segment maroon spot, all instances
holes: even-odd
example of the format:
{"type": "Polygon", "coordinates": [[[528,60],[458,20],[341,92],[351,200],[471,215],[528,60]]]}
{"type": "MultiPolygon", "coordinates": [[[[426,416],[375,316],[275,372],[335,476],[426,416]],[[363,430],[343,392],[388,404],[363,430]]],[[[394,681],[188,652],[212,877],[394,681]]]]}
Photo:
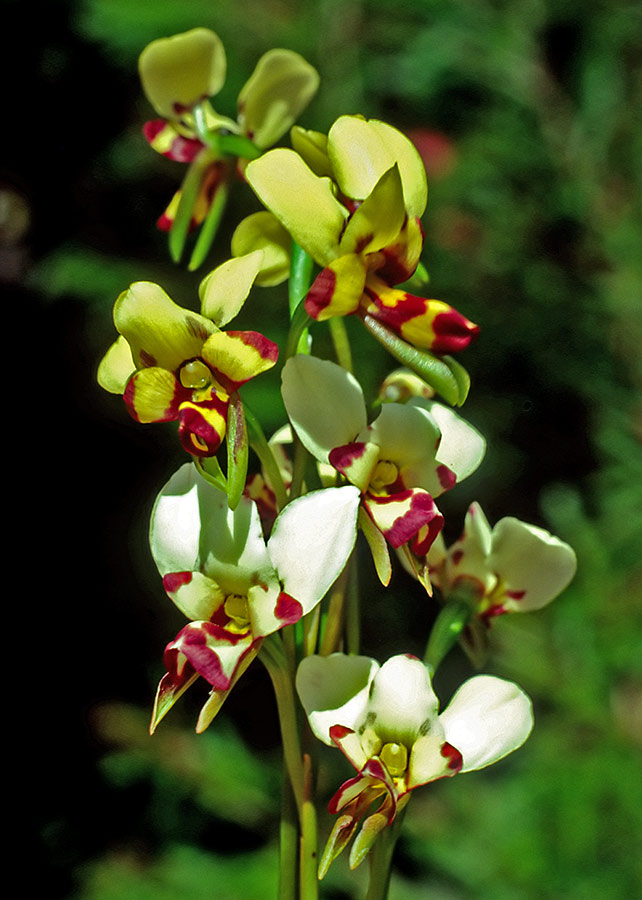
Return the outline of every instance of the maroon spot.
{"type": "Polygon", "coordinates": [[[193,575],[192,571],[185,571],[183,572],[169,573],[163,577],[163,584],[164,588],[168,594],[174,593],[182,587],[191,582],[193,575]]]}
{"type": "Polygon", "coordinates": [[[284,624],[291,624],[298,621],[301,617],[303,613],[303,608],[299,602],[285,592],[281,592],[278,597],[274,612],[276,617],[281,620],[284,624]]]}
{"type": "Polygon", "coordinates": [[[464,555],[464,551],[462,549],[458,549],[453,551],[451,555],[451,561],[454,566],[458,565],[461,561],[464,555]]]}
{"type": "Polygon", "coordinates": [[[157,360],[152,354],[142,348],[139,352],[140,361],[143,367],[152,367],[157,365],[157,360]]]}
{"type": "Polygon", "coordinates": [[[441,354],[457,352],[466,348],[479,334],[480,328],[453,308],[447,312],[439,313],[432,322],[432,328],[435,334],[435,338],[431,349],[435,352],[441,354]]]}
{"type": "Polygon", "coordinates": [[[307,295],[305,301],[306,313],[316,320],[326,307],[330,305],[335,290],[336,282],[336,276],[333,270],[329,268],[325,268],[318,274],[307,295]]]}
{"type": "Polygon", "coordinates": [[[331,465],[339,471],[344,473],[352,464],[356,460],[362,457],[366,451],[366,444],[362,442],[355,442],[332,449],[328,457],[331,465]]]}
{"type": "Polygon", "coordinates": [[[446,742],[442,746],[440,752],[443,757],[449,760],[448,764],[448,768],[456,772],[459,772],[463,766],[463,758],[460,752],[452,745],[446,742]]]}
{"type": "Polygon", "coordinates": [[[456,474],[445,465],[442,464],[437,466],[436,473],[441,486],[444,491],[452,489],[457,482],[456,474]]]}
{"type": "Polygon", "coordinates": [[[354,733],[353,729],[350,729],[349,727],[337,724],[330,727],[329,732],[330,737],[335,743],[340,740],[344,738],[348,735],[354,733]]]}
{"type": "Polygon", "coordinates": [[[361,253],[367,246],[373,238],[373,234],[371,233],[369,234],[363,235],[357,243],[354,252],[357,254],[361,253]]]}
{"type": "Polygon", "coordinates": [[[441,515],[435,505],[433,498],[426,491],[416,490],[410,490],[393,495],[388,498],[370,498],[370,502],[382,503],[406,500],[411,495],[410,507],[394,521],[391,527],[384,533],[391,546],[398,548],[416,536],[422,527],[429,525],[437,516],[443,522],[441,515]]]}
{"type": "Polygon", "coordinates": [[[519,590],[515,591],[507,590],[505,592],[506,596],[512,599],[517,600],[521,600],[525,596],[526,592],[525,590],[519,590]]]}

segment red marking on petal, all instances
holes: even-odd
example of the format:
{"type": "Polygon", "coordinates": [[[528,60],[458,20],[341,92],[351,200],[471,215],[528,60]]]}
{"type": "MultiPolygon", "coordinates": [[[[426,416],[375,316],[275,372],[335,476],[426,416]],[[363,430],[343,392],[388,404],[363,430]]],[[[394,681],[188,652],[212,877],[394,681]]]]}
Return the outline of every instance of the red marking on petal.
{"type": "Polygon", "coordinates": [[[240,656],[236,667],[229,675],[224,672],[216,650],[212,643],[234,645],[248,636],[231,632],[216,624],[208,622],[194,622],[184,627],[173,642],[167,646],[166,653],[178,650],[189,662],[195,671],[204,678],[217,690],[227,690],[230,686],[236,669],[245,655],[252,649],[252,645],[240,656]]]}
{"type": "Polygon", "coordinates": [[[427,492],[407,490],[390,496],[386,498],[376,498],[377,503],[401,501],[411,497],[411,502],[409,508],[395,520],[392,526],[384,533],[391,546],[398,548],[416,536],[422,527],[428,525],[438,516],[443,525],[443,518],[436,507],[433,499],[427,492]]]}
{"type": "Polygon", "coordinates": [[[463,758],[460,752],[452,745],[446,742],[441,747],[440,752],[443,757],[449,759],[448,768],[456,772],[459,772],[463,766],[463,758]]]}
{"type": "Polygon", "coordinates": [[[432,328],[435,334],[435,339],[431,348],[435,353],[444,354],[458,352],[466,348],[479,334],[480,328],[453,308],[447,312],[439,313],[432,322],[432,328]]]}
{"type": "Polygon", "coordinates": [[[301,617],[303,613],[303,608],[299,602],[285,592],[281,592],[277,600],[274,612],[276,617],[282,621],[284,625],[297,622],[301,617]]]}
{"type": "Polygon", "coordinates": [[[461,561],[464,555],[464,551],[462,549],[458,549],[453,551],[451,557],[451,561],[454,566],[458,565],[461,561]]]}
{"type": "Polygon", "coordinates": [[[306,311],[312,318],[317,319],[323,310],[330,305],[335,290],[336,282],[336,275],[333,270],[329,268],[325,268],[318,275],[312,285],[305,299],[305,307],[306,311]]]}
{"type": "Polygon", "coordinates": [[[350,734],[354,733],[353,729],[339,724],[337,724],[330,727],[329,734],[332,740],[336,743],[343,738],[350,734]]]}
{"type": "Polygon", "coordinates": [[[525,596],[526,592],[525,590],[520,590],[514,591],[506,590],[506,596],[512,599],[517,600],[521,600],[525,596]]]}
{"type": "Polygon", "coordinates": [[[506,608],[501,604],[497,604],[490,607],[481,613],[479,617],[488,626],[490,626],[490,620],[508,612],[506,608]]]}
{"type": "Polygon", "coordinates": [[[455,485],[457,481],[456,474],[445,465],[442,464],[437,466],[436,473],[440,483],[444,491],[452,489],[455,485]]]}
{"type": "Polygon", "coordinates": [[[433,519],[418,532],[412,542],[411,547],[413,554],[418,557],[425,557],[444,525],[444,518],[435,505],[435,515],[433,519]]]}
{"type": "Polygon", "coordinates": [[[246,345],[251,347],[258,352],[262,358],[276,364],[279,353],[278,345],[260,333],[255,331],[228,331],[227,334],[239,339],[246,345]]]}
{"type": "Polygon", "coordinates": [[[363,456],[366,451],[366,444],[363,442],[355,442],[335,448],[330,452],[328,457],[330,464],[340,472],[344,472],[349,469],[353,462],[363,456]]]}
{"type": "Polygon", "coordinates": [[[212,389],[211,399],[192,405],[185,405],[181,407],[179,414],[179,438],[184,448],[193,455],[204,457],[213,456],[218,450],[224,436],[211,425],[201,410],[205,413],[209,409],[216,410],[226,423],[229,404],[229,399],[224,400],[212,389]]]}
{"type": "Polygon", "coordinates": [[[163,586],[167,593],[171,595],[185,585],[191,582],[193,575],[192,571],[183,571],[185,572],[168,573],[163,578],[163,586]]]}

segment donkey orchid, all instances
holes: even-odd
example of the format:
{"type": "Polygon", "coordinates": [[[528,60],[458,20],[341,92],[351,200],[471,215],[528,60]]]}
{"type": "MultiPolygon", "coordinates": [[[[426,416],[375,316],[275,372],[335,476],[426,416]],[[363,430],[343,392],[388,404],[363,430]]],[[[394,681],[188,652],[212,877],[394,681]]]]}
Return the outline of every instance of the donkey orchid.
{"type": "Polygon", "coordinates": [[[186,464],[171,478],[158,497],[151,517],[150,540],[152,553],[168,595],[190,621],[168,645],[163,656],[167,671],[159,686],[152,725],[152,730],[187,687],[200,675],[211,685],[213,693],[199,721],[199,730],[206,726],[239,676],[256,655],[264,637],[292,623],[315,607],[340,574],[355,544],[358,492],[354,487],[333,488],[310,493],[289,503],[277,518],[266,544],[256,504],[244,497],[233,511],[228,508],[227,496],[204,479],[192,464],[186,464]]]}
{"type": "MultiPolygon", "coordinates": [[[[226,74],[226,54],[220,38],[209,29],[197,28],[184,33],[154,41],[145,48],[140,57],[139,68],[142,85],[147,98],[161,117],[147,122],[143,129],[145,137],[154,150],[173,160],[193,165],[198,174],[198,191],[192,210],[191,228],[200,225],[208,214],[218,191],[232,175],[231,158],[258,155],[263,149],[272,145],[287,131],[310,101],[318,88],[319,78],[315,69],[297,53],[284,49],[272,49],[260,58],[254,71],[239,93],[236,120],[220,115],[213,110],[208,100],[222,89],[226,74]],[[241,141],[224,149],[219,138],[228,135],[241,137],[241,141]]],[[[179,190],[157,224],[164,230],[171,228],[181,197],[179,190]]]]}
{"type": "Polygon", "coordinates": [[[300,663],[295,684],[313,732],[322,742],[340,749],[359,774],[342,785],[330,801],[329,810],[339,815],[322,856],[319,875],[323,876],[333,860],[345,848],[373,802],[382,800],[376,812],[367,816],[350,852],[351,869],[361,864],[379,833],[395,819],[415,788],[438,779],[487,767],[521,746],[532,731],[533,720],[530,700],[516,684],[488,675],[473,676],[460,687],[445,710],[439,714],[439,702],[432,688],[430,670],[418,659],[409,655],[394,656],[381,666],[373,658],[333,654],[327,657],[309,656],[300,663]]]}
{"type": "Polygon", "coordinates": [[[132,418],[144,423],[179,420],[179,438],[187,451],[197,456],[213,456],[225,436],[230,395],[248,380],[272,367],[278,358],[277,345],[259,333],[251,331],[221,331],[219,325],[226,324],[240,309],[257,274],[261,255],[257,253],[231,260],[214,270],[201,284],[202,315],[176,305],[159,285],[148,282],[135,282],[118,297],[114,309],[114,323],[120,336],[104,357],[98,372],[99,383],[110,392],[122,394],[132,418]]]}
{"type": "Polygon", "coordinates": [[[411,344],[442,354],[463,350],[480,329],[445,302],[417,297],[393,286],[409,279],[418,265],[423,243],[420,218],[425,208],[427,195],[425,170],[416,149],[402,133],[383,122],[344,115],[335,122],[327,136],[295,129],[292,140],[299,151],[282,148],[270,151],[248,165],[245,176],[263,203],[290,233],[295,241],[322,267],[305,300],[306,312],[317,321],[356,313],[373,318],[411,344]]]}
{"type": "MultiPolygon", "coordinates": [[[[355,378],[341,367],[329,361],[301,354],[287,360],[282,373],[282,395],[289,418],[302,443],[318,462],[332,467],[360,490],[365,514],[359,519],[373,549],[376,545],[370,522],[395,549],[411,541],[414,554],[426,553],[442,526],[443,519],[433,499],[475,470],[483,457],[484,443],[480,435],[453,412],[445,408],[443,432],[431,413],[417,406],[386,403],[373,423],[369,425],[363,392],[355,378]],[[458,423],[457,429],[448,428],[451,417],[458,423]]],[[[384,564],[379,576],[385,571],[384,583],[389,577],[388,566],[384,564]]]]}
{"type": "Polygon", "coordinates": [[[570,546],[542,528],[525,523],[513,517],[502,518],[492,529],[478,502],[469,507],[465,520],[464,531],[459,540],[446,550],[442,540],[433,545],[427,557],[432,581],[439,588],[446,599],[456,592],[463,592],[474,602],[477,615],[487,621],[502,613],[525,612],[539,609],[548,604],[564,590],[575,574],[577,562],[575,553],[570,546]]]}

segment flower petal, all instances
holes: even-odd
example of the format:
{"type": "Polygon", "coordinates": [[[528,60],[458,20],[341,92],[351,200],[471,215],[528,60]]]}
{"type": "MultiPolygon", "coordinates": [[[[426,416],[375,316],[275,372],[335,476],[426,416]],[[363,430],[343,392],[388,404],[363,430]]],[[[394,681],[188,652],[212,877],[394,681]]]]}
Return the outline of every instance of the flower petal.
{"type": "Polygon", "coordinates": [[[253,648],[254,640],[251,634],[235,634],[216,624],[209,622],[192,622],[183,628],[174,640],[166,647],[166,657],[178,652],[185,657],[196,672],[203,677],[217,690],[227,690],[230,686],[236,670],[243,658],[253,648]]]}
{"type": "Polygon", "coordinates": [[[226,72],[226,60],[224,48],[220,39],[215,33],[205,28],[196,28],[184,33],[150,42],[139,57],[139,72],[145,94],[158,113],[165,118],[174,118],[204,99],[217,93],[224,83],[226,72]]]}
{"type": "Polygon", "coordinates": [[[420,405],[427,409],[441,431],[441,439],[437,452],[437,461],[448,468],[454,475],[457,482],[462,481],[477,469],[484,457],[486,450],[486,441],[477,429],[444,404],[427,401],[420,401],[420,405]]]}
{"type": "Polygon", "coordinates": [[[245,174],[248,181],[264,205],[277,217],[299,245],[324,267],[338,255],[338,243],[348,212],[334,196],[331,182],[326,178],[319,178],[312,172],[298,154],[288,148],[280,148],[270,151],[248,165],[245,174]]]}
{"type": "Polygon", "coordinates": [[[268,543],[268,553],[285,591],[299,602],[306,614],[319,602],[341,573],[352,551],[356,538],[356,525],[360,492],[351,485],[311,492],[289,503],[278,516],[268,543]]]}
{"type": "Polygon", "coordinates": [[[123,394],[130,378],[136,368],[132,355],[130,346],[123,336],[119,335],[118,339],[113,343],[99,364],[97,375],[97,380],[101,387],[111,393],[123,394]]]}
{"type": "Polygon", "coordinates": [[[214,581],[198,571],[179,571],[165,574],[163,578],[163,585],[168,595],[185,616],[192,620],[209,620],[223,603],[225,599],[225,595],[214,581]]]}
{"type": "Polygon", "coordinates": [[[425,734],[433,727],[437,718],[438,700],[433,690],[429,671],[422,661],[410,655],[398,655],[387,660],[376,674],[371,691],[371,697],[368,707],[368,726],[374,730],[383,744],[390,742],[403,744],[410,749],[419,735],[425,734]]]}
{"type": "Polygon", "coordinates": [[[203,343],[215,327],[212,322],[200,315],[176,305],[159,285],[148,282],[136,282],[119,296],[114,307],[114,322],[118,331],[129,342],[136,365],[145,367],[158,366],[173,372],[185,361],[200,356],[203,343]]]}
{"type": "Polygon", "coordinates": [[[365,401],[361,387],[354,377],[337,364],[304,354],[299,354],[287,360],[282,373],[282,394],[288,416],[301,441],[313,456],[321,462],[328,463],[328,453],[334,448],[351,443],[367,424],[365,401]]]}
{"type": "Polygon", "coordinates": [[[395,549],[416,537],[424,526],[429,526],[430,536],[422,536],[422,544],[430,545],[443,525],[443,517],[435,504],[431,494],[421,489],[410,489],[386,496],[379,496],[368,494],[363,498],[363,503],[377,526],[395,549]]]}
{"type": "Polygon", "coordinates": [[[398,167],[394,165],[385,172],[378,181],[372,191],[358,207],[348,221],[340,242],[340,250],[342,254],[352,253],[365,254],[377,251],[385,247],[398,237],[406,217],[401,180],[398,167]]]}
{"type": "Polygon", "coordinates": [[[231,252],[236,258],[255,251],[262,251],[261,263],[255,283],[262,286],[270,286],[280,284],[289,277],[292,239],[286,230],[272,213],[264,210],[250,215],[243,219],[236,228],[231,239],[231,252]]]}
{"type": "Polygon", "coordinates": [[[370,686],[380,664],[368,657],[333,653],[326,657],[315,655],[304,658],[298,666],[296,677],[296,689],[309,721],[312,730],[316,737],[328,745],[334,744],[329,730],[334,725],[341,725],[356,731],[365,719],[370,686]]]}
{"type": "Polygon", "coordinates": [[[503,605],[506,610],[522,611],[539,609],[554,599],[569,583],[575,574],[577,563],[575,553],[570,546],[541,528],[527,524],[513,517],[508,517],[499,521],[493,530],[492,539],[492,550],[488,559],[488,566],[498,574],[503,583],[505,599],[503,605]]]}
{"type": "Polygon", "coordinates": [[[263,257],[262,251],[256,251],[228,260],[216,268],[205,277],[199,287],[202,314],[213,321],[217,326],[222,327],[234,318],[242,307],[256,279],[262,265],[263,257]]]}
{"type": "Polygon", "coordinates": [[[320,177],[327,176],[332,178],[332,168],[327,153],[327,135],[321,132],[302,128],[296,125],[291,129],[290,137],[292,148],[298,153],[313,172],[320,177]]]}
{"type": "Polygon", "coordinates": [[[527,695],[514,683],[490,675],[479,675],[468,680],[458,689],[444,712],[438,718],[445,731],[446,740],[460,751],[463,757],[463,772],[477,770],[496,762],[523,744],[533,728],[532,704],[527,695]]]}
{"type": "Polygon", "coordinates": [[[139,371],[132,376],[128,382],[124,392],[124,399],[131,416],[138,422],[144,423],[174,421],[178,416],[180,403],[184,400],[187,393],[172,373],[163,368],[151,367],[139,371]]]}
{"type": "Polygon", "coordinates": [[[454,308],[443,301],[422,298],[390,286],[372,274],[367,280],[362,305],[362,314],[367,314],[378,320],[414,346],[429,349],[439,354],[447,354],[460,351],[467,347],[479,332],[479,327],[466,318],[454,308]]]}
{"type": "Polygon", "coordinates": [[[244,133],[260,147],[265,148],[275,143],[293,124],[317,91],[319,83],[319,74],[301,55],[287,49],[273,49],[264,54],[259,60],[253,73],[241,90],[238,99],[238,119],[244,133]]]}
{"type": "Polygon", "coordinates": [[[305,299],[305,308],[308,315],[319,321],[324,321],[335,316],[353,315],[358,309],[362,298],[367,273],[366,266],[362,258],[355,254],[348,254],[337,258],[328,264],[316,277],[305,299]]]}
{"type": "Polygon", "coordinates": [[[273,367],[278,358],[278,346],[260,333],[252,331],[228,331],[213,333],[203,345],[201,354],[225,389],[230,393],[255,376],[273,367]]]}

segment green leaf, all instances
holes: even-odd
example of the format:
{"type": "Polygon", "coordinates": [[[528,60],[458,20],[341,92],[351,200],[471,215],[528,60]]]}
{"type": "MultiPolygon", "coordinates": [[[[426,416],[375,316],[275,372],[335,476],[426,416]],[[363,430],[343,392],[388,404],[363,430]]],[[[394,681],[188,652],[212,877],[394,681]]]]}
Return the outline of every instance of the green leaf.
{"type": "Polygon", "coordinates": [[[228,504],[230,509],[236,508],[242,496],[246,481],[249,451],[248,438],[243,405],[239,395],[235,392],[231,399],[228,412],[227,431],[228,471],[227,483],[228,487],[228,504]]]}

